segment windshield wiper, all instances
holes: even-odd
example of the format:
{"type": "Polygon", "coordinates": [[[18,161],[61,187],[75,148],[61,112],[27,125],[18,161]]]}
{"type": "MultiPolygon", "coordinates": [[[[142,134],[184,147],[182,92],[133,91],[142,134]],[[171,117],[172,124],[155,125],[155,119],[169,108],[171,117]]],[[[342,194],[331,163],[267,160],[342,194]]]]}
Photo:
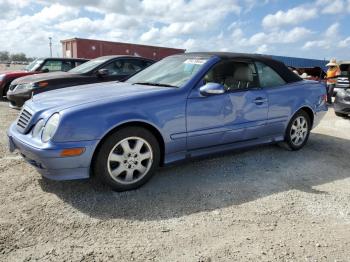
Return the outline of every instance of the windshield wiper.
{"type": "Polygon", "coordinates": [[[158,86],[169,87],[178,88],[178,86],[171,85],[167,84],[158,83],[146,82],[135,82],[137,83],[133,83],[134,86],[136,84],[141,85],[145,85],[154,86],[158,86]]]}

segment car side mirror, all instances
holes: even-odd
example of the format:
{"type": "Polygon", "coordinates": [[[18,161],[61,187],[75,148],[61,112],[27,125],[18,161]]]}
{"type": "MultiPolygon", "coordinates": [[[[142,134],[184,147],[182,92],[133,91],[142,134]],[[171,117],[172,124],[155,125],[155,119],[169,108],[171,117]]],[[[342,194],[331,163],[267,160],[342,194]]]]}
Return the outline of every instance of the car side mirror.
{"type": "Polygon", "coordinates": [[[102,77],[108,76],[109,74],[109,70],[107,69],[99,69],[97,72],[97,76],[102,77]]]}
{"type": "Polygon", "coordinates": [[[44,73],[48,73],[50,71],[48,70],[50,69],[46,68],[41,71],[44,73]]]}
{"type": "Polygon", "coordinates": [[[207,83],[199,89],[201,95],[204,96],[208,96],[224,94],[225,92],[225,87],[223,85],[216,83],[207,83]]]}

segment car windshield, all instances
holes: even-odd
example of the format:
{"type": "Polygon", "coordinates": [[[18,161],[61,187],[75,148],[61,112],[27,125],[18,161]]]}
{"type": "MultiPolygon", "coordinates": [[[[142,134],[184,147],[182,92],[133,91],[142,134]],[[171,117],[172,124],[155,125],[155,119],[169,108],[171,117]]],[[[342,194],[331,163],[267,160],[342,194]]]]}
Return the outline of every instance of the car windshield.
{"type": "Polygon", "coordinates": [[[350,64],[342,64],[340,65],[341,75],[344,76],[350,76],[350,64]]]}
{"type": "Polygon", "coordinates": [[[203,58],[183,56],[172,56],[164,59],[154,64],[130,78],[127,82],[135,84],[149,85],[153,85],[171,87],[181,87],[187,83],[192,77],[208,60],[208,58],[203,58]]]}
{"type": "Polygon", "coordinates": [[[25,71],[31,72],[35,71],[39,68],[43,61],[43,59],[35,59],[35,60],[30,63],[30,64],[25,67],[25,71]]]}
{"type": "Polygon", "coordinates": [[[95,59],[94,59],[80,65],[70,70],[69,72],[82,74],[87,73],[95,69],[110,59],[111,58],[105,57],[100,57],[95,59]]]}

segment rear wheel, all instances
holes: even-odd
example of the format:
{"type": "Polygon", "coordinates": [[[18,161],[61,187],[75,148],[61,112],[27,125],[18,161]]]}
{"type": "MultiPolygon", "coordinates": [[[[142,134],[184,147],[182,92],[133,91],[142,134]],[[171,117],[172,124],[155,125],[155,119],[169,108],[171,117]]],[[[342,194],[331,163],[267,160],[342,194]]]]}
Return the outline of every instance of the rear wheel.
{"type": "Polygon", "coordinates": [[[95,158],[93,165],[93,171],[97,178],[104,183],[108,184],[114,191],[123,191],[135,189],[146,183],[152,176],[155,170],[159,166],[160,152],[158,142],[151,132],[146,129],[139,127],[128,127],[116,131],[106,139],[100,147],[95,158]]]}
{"type": "Polygon", "coordinates": [[[285,143],[290,150],[298,150],[302,148],[306,144],[310,134],[311,127],[311,123],[309,115],[304,111],[302,110],[295,114],[288,125],[285,136],[285,143]]]}

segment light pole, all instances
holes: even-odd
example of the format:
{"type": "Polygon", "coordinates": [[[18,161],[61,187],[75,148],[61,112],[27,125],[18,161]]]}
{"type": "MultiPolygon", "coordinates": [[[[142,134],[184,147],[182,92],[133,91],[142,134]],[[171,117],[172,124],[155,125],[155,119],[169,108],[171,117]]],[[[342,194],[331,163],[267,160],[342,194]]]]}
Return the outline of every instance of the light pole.
{"type": "Polygon", "coordinates": [[[49,43],[50,53],[50,57],[52,57],[52,37],[49,37],[49,43]]]}

